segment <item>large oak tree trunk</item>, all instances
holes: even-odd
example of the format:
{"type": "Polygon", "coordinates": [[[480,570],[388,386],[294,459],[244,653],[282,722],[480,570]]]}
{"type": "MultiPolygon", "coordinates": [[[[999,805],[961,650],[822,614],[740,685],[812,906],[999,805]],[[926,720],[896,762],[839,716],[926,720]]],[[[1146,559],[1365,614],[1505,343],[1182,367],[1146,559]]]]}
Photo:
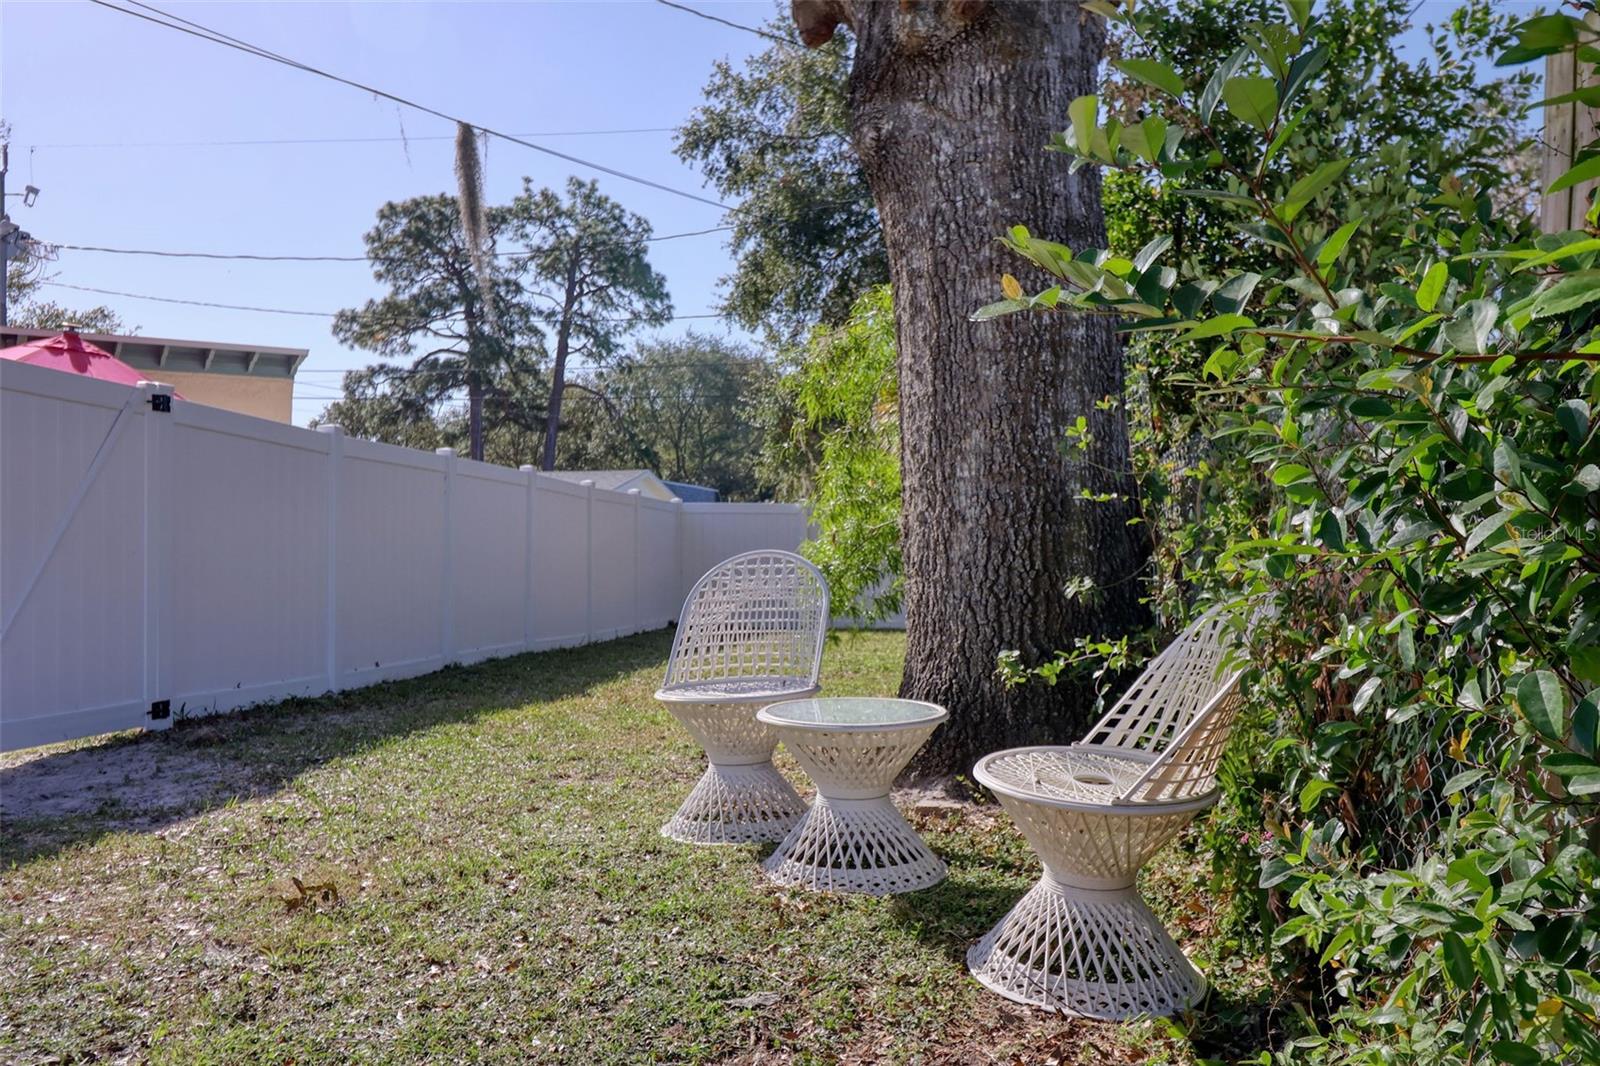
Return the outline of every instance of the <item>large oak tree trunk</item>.
{"type": "Polygon", "coordinates": [[[1099,179],[1091,168],[1069,176],[1065,157],[1042,150],[1052,131],[1066,128],[1069,101],[1094,89],[1105,27],[1074,3],[1027,0],[796,0],[795,17],[808,44],[818,44],[842,21],[858,36],[849,92],[853,138],[873,191],[889,254],[897,332],[903,477],[903,543],[908,644],[901,694],[947,705],[952,717],[912,765],[916,775],[964,773],[981,754],[1012,745],[1076,739],[1087,725],[1092,697],[1085,686],[1033,684],[1007,691],[995,675],[998,653],[1018,648],[1025,662],[1038,662],[1082,635],[1123,633],[1142,618],[1135,575],[1144,558],[1143,533],[1127,521],[1133,514],[1125,416],[1097,402],[1123,394],[1123,357],[1109,320],[1061,314],[969,321],[974,308],[999,298],[998,280],[1006,271],[1045,284],[995,240],[1014,223],[1077,248],[1104,246],[1099,179]],[[1064,431],[1082,415],[1092,431],[1087,451],[1068,447],[1064,431]],[[1091,578],[1099,592],[1074,598],[1064,590],[1077,577],[1091,578]],[[1118,493],[1116,502],[1090,502],[1082,494],[1118,493]]]}

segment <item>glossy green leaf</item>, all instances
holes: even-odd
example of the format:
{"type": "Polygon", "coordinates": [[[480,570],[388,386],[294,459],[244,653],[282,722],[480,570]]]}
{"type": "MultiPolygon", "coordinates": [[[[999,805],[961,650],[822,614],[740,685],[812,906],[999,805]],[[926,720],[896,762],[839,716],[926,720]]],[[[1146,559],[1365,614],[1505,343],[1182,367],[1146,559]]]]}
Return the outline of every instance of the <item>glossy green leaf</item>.
{"type": "Polygon", "coordinates": [[[1093,141],[1093,135],[1097,125],[1099,103],[1098,96],[1086,95],[1075,98],[1068,108],[1075,144],[1079,152],[1086,155],[1090,152],[1093,141]]]}
{"type": "Polygon", "coordinates": [[[1186,87],[1182,78],[1168,65],[1152,59],[1131,58],[1114,61],[1113,65],[1141,82],[1174,97],[1181,97],[1186,87]]]}
{"type": "Polygon", "coordinates": [[[1556,410],[1556,419],[1567,439],[1568,443],[1575,447],[1581,445],[1588,436],[1590,421],[1590,409],[1588,403],[1581,398],[1572,398],[1561,403],[1556,410]]]}
{"type": "Polygon", "coordinates": [[[1448,280],[1448,268],[1444,262],[1434,262],[1426,272],[1416,294],[1416,301],[1419,308],[1427,313],[1434,310],[1448,280]]]}
{"type": "Polygon", "coordinates": [[[1600,107],[1600,84],[1583,86],[1575,90],[1544,99],[1538,102],[1533,106],[1540,107],[1546,107],[1557,106],[1569,103],[1579,103],[1591,107],[1600,107]]]}
{"type": "Polygon", "coordinates": [[[1460,306],[1454,316],[1443,326],[1445,339],[1458,351],[1472,353],[1482,353],[1488,350],[1489,341],[1499,316],[1499,309],[1495,301],[1488,299],[1474,299],[1460,306]]]}
{"type": "Polygon", "coordinates": [[[1534,319],[1564,314],[1600,299],[1600,270],[1584,270],[1564,277],[1538,296],[1531,312],[1534,319]]]}
{"type": "Polygon", "coordinates": [[[1339,791],[1339,786],[1327,780],[1313,779],[1304,786],[1299,795],[1299,804],[1302,812],[1309,812],[1315,809],[1319,799],[1324,793],[1339,791]]]}
{"type": "Polygon", "coordinates": [[[1327,45],[1320,45],[1296,58],[1290,66],[1285,82],[1285,90],[1282,102],[1286,105],[1295,100],[1306,87],[1310,81],[1326,64],[1331,54],[1327,45]]]}
{"type": "Polygon", "coordinates": [[[1321,164],[1312,173],[1301,178],[1292,185],[1279,208],[1279,213],[1285,222],[1291,221],[1321,192],[1338,180],[1349,166],[1351,160],[1341,159],[1321,164]]]}
{"type": "Polygon", "coordinates": [[[1488,538],[1501,529],[1506,522],[1513,517],[1515,512],[1509,511],[1500,511],[1474,526],[1465,543],[1464,550],[1469,553],[1475,550],[1488,538]]]}
{"type": "Polygon", "coordinates": [[[1590,691],[1574,708],[1571,717],[1572,741],[1582,753],[1594,757],[1600,750],[1600,689],[1590,691]]]}
{"type": "Polygon", "coordinates": [[[1577,256],[1600,251],[1600,238],[1586,238],[1572,241],[1554,249],[1523,259],[1513,270],[1518,273],[1577,256]]]}
{"type": "Polygon", "coordinates": [[[1568,493],[1574,495],[1588,495],[1600,490],[1600,467],[1593,464],[1585,464],[1577,470],[1566,487],[1568,493]]]}
{"type": "Polygon", "coordinates": [[[1452,931],[1443,933],[1441,944],[1446,973],[1454,985],[1464,991],[1470,990],[1476,982],[1477,975],[1470,950],[1460,935],[1452,931]]]}
{"type": "Polygon", "coordinates": [[[1555,674],[1547,669],[1527,673],[1517,685],[1515,697],[1518,709],[1540,735],[1558,741],[1565,736],[1566,728],[1567,698],[1564,688],[1555,674]]]}
{"type": "Polygon", "coordinates": [[[1027,301],[1023,299],[1008,299],[981,306],[969,315],[970,321],[979,322],[1020,312],[1028,309],[1027,301]]]}
{"type": "Polygon", "coordinates": [[[1352,220],[1339,227],[1323,244],[1317,255],[1317,264],[1325,269],[1335,264],[1342,254],[1349,241],[1360,225],[1360,220],[1352,220]]]}
{"type": "Polygon", "coordinates": [[[1203,88],[1199,99],[1197,111],[1199,118],[1209,123],[1222,96],[1223,85],[1250,59],[1251,51],[1247,45],[1238,49],[1217,67],[1203,88]]]}
{"type": "Polygon", "coordinates": [[[1142,274],[1148,271],[1153,263],[1172,245],[1172,238],[1168,235],[1163,234],[1156,237],[1147,243],[1133,258],[1133,267],[1142,274]]]}
{"type": "Polygon", "coordinates": [[[1220,312],[1235,314],[1240,313],[1244,310],[1261,279],[1261,275],[1251,272],[1245,272],[1232,277],[1218,287],[1212,298],[1212,306],[1220,312]]]}
{"type": "Polygon", "coordinates": [[[1546,189],[1546,193],[1555,193],[1600,176],[1600,154],[1596,154],[1570,168],[1558,178],[1546,189]]]}
{"type": "Polygon", "coordinates": [[[1277,115],[1278,95],[1276,82],[1272,78],[1257,76],[1236,76],[1227,80],[1222,87],[1222,99],[1228,110],[1238,118],[1264,133],[1270,129],[1277,115]]]}
{"type": "Polygon", "coordinates": [[[1548,1066],[1547,1060],[1539,1050],[1525,1043],[1507,1040],[1499,1040],[1490,1044],[1490,1051],[1500,1062],[1515,1066],[1548,1066]]]}
{"type": "Polygon", "coordinates": [[[1195,340],[1226,335],[1241,329],[1253,328],[1255,324],[1253,320],[1245,316],[1237,314],[1223,314],[1202,322],[1182,335],[1180,339],[1187,340],[1195,340]]]}

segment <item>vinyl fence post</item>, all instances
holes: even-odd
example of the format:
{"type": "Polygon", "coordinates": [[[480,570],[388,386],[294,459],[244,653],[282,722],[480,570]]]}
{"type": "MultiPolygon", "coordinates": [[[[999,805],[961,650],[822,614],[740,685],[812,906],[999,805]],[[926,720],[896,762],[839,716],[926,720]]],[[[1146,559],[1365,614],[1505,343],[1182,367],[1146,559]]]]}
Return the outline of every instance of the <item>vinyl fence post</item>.
{"type": "Polygon", "coordinates": [[[535,518],[537,490],[537,470],[532,464],[523,464],[519,468],[526,478],[525,543],[524,626],[524,651],[532,650],[535,639],[535,609],[536,523],[535,518]]]}
{"type": "Polygon", "coordinates": [[[671,553],[672,572],[677,578],[677,586],[674,590],[674,599],[664,606],[668,614],[656,618],[657,625],[671,625],[676,619],[677,594],[682,590],[683,580],[682,524],[683,500],[675,495],[670,501],[674,511],[673,534],[674,540],[671,553]]]}
{"type": "Polygon", "coordinates": [[[455,449],[443,446],[434,452],[444,458],[443,515],[443,530],[441,616],[441,666],[447,666],[455,661],[455,636],[453,564],[455,532],[454,502],[457,461],[455,449]]]}
{"type": "Polygon", "coordinates": [[[172,663],[174,649],[171,550],[172,525],[168,518],[172,509],[170,472],[170,440],[173,404],[173,386],[143,380],[138,387],[143,396],[137,406],[143,418],[144,471],[143,538],[144,621],[142,635],[144,644],[143,697],[149,705],[147,728],[164,730],[173,724],[171,700],[174,681],[172,663]]]}
{"type": "Polygon", "coordinates": [[[326,566],[325,623],[326,686],[329,693],[340,689],[338,635],[338,553],[340,494],[340,480],[344,449],[344,429],[335,423],[317,427],[318,432],[327,435],[328,453],[326,484],[326,566]]]}
{"type": "Polygon", "coordinates": [[[585,491],[585,536],[586,558],[586,579],[585,598],[586,604],[585,643],[593,643],[595,635],[594,626],[594,582],[593,509],[595,482],[591,479],[586,479],[580,482],[585,491]]]}
{"type": "Polygon", "coordinates": [[[687,559],[689,549],[688,514],[685,503],[679,498],[676,502],[677,571],[678,579],[675,600],[681,604],[688,596],[691,579],[687,559]]]}
{"type": "Polygon", "coordinates": [[[631,631],[636,632],[643,630],[640,599],[641,525],[641,492],[637,487],[627,491],[632,499],[633,523],[633,573],[632,606],[630,621],[631,631]]]}

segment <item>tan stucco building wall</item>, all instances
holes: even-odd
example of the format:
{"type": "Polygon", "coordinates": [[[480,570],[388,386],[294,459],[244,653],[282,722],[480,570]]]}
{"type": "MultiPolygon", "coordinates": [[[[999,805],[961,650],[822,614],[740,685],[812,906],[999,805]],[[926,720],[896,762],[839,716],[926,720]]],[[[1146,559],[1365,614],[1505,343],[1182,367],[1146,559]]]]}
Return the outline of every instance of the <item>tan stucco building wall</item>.
{"type": "Polygon", "coordinates": [[[171,384],[186,400],[288,424],[293,420],[293,380],[289,378],[269,378],[232,374],[174,372],[161,369],[145,371],[153,380],[171,384]]]}

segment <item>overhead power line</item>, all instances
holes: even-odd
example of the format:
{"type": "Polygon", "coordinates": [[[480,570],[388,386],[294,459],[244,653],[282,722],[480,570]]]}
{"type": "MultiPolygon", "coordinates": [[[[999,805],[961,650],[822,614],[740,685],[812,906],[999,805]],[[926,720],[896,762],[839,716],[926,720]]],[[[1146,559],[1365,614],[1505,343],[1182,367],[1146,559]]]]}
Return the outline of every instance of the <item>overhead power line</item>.
{"type": "MultiPolygon", "coordinates": [[[[166,148],[246,147],[265,146],[400,143],[436,141],[454,141],[455,135],[445,135],[291,138],[198,141],[51,143],[29,145],[30,150],[166,148]]],[[[548,137],[630,135],[676,132],[677,127],[664,127],[547,131],[512,134],[518,137],[548,137]]]]}
{"type": "MultiPolygon", "coordinates": [[[[176,258],[190,258],[212,260],[237,260],[271,262],[368,262],[370,257],[363,255],[257,254],[253,253],[229,253],[123,248],[42,242],[53,248],[65,250],[98,253],[176,258]]],[[[621,239],[613,243],[620,245],[651,243],[731,231],[733,226],[717,226],[698,230],[638,238],[621,239]]],[[[520,250],[496,251],[496,257],[525,257],[555,250],[547,246],[520,250]]]]}
{"type": "MultiPolygon", "coordinates": [[[[338,316],[335,312],[289,309],[223,303],[138,293],[72,284],[52,280],[38,282],[39,285],[90,293],[168,303],[224,309],[310,317],[333,318],[338,316]]],[[[729,318],[730,314],[708,312],[667,316],[662,322],[689,320],[729,318]]],[[[621,318],[597,319],[592,321],[615,324],[655,321],[648,316],[635,316],[621,318]]]]}
{"type": "Polygon", "coordinates": [[[500,131],[367,84],[344,77],[227,35],[196,22],[169,13],[139,0],[127,0],[143,11],[124,7],[106,0],[90,0],[96,5],[257,57],[274,62],[363,91],[458,125],[467,125],[485,134],[621,179],[724,210],[734,210],[728,204],[550,148],[527,139],[500,131]]]}
{"type": "Polygon", "coordinates": [[[178,304],[225,309],[310,317],[335,317],[332,313],[220,303],[158,296],[92,287],[53,281],[40,281],[40,285],[98,294],[178,304]]]}
{"type": "Polygon", "coordinates": [[[775,34],[763,29],[735,22],[671,0],[656,0],[663,5],[701,18],[756,35],[796,49],[805,48],[800,42],[775,34]]]}
{"type": "MultiPolygon", "coordinates": [[[[566,368],[571,371],[602,371],[627,376],[644,369],[666,366],[683,367],[728,366],[728,360],[700,358],[655,359],[647,364],[615,363],[569,362],[566,368]]],[[[417,377],[444,376],[459,374],[458,370],[423,367],[395,367],[384,369],[381,376],[384,380],[417,377]]],[[[342,374],[375,369],[373,365],[358,367],[336,368],[303,368],[297,371],[297,376],[312,374],[342,374]]]]}

